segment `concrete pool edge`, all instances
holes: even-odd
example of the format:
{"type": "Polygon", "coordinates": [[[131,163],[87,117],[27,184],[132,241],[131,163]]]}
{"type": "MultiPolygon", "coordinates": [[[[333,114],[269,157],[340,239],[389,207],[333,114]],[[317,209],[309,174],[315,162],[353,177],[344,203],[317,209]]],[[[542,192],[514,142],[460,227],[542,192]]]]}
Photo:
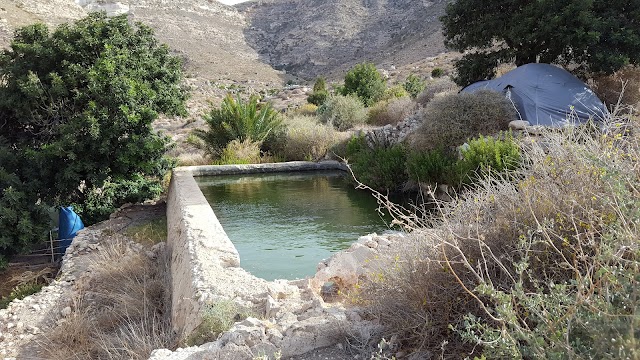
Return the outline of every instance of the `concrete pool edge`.
{"type": "Polygon", "coordinates": [[[267,282],[251,275],[240,267],[239,255],[195,181],[194,176],[310,171],[319,170],[348,170],[346,165],[337,161],[309,162],[293,162],[265,164],[179,167],[173,170],[167,198],[168,246],[171,257],[171,285],[172,303],[171,314],[173,329],[179,334],[189,334],[200,324],[203,308],[213,299],[221,297],[220,291],[221,285],[220,276],[224,273],[224,278],[237,277],[243,281],[230,280],[230,284],[245,284],[235,289],[226,289],[225,294],[246,299],[267,288],[267,282]]]}

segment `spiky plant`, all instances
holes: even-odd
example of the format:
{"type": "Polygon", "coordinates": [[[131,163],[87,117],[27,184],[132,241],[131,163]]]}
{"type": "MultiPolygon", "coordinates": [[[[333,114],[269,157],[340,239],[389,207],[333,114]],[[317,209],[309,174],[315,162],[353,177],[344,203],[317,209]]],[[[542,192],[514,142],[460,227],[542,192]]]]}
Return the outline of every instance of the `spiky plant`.
{"type": "Polygon", "coordinates": [[[246,102],[239,97],[235,98],[228,94],[219,108],[212,109],[204,118],[209,128],[208,130],[194,129],[194,134],[203,141],[203,148],[214,157],[218,157],[227,144],[233,140],[244,141],[248,139],[253,141],[264,142],[282,126],[282,120],[276,110],[269,104],[258,103],[258,97],[252,96],[246,102]]]}

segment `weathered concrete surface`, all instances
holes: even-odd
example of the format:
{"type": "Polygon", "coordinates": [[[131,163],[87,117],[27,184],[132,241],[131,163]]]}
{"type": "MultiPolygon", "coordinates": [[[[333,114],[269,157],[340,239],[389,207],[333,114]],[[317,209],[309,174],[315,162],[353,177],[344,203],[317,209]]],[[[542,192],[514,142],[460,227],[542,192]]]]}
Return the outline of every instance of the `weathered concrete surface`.
{"type": "Polygon", "coordinates": [[[222,299],[235,301],[244,306],[252,307],[267,304],[266,297],[259,295],[268,293],[266,281],[253,276],[241,268],[238,253],[221,226],[209,204],[197,185],[193,176],[232,174],[322,170],[335,169],[346,170],[345,166],[337,161],[317,162],[293,162],[270,164],[182,167],[174,170],[167,199],[168,245],[172,261],[171,267],[172,279],[172,318],[174,330],[183,337],[191,333],[201,323],[201,312],[206,304],[222,299]]]}
{"type": "Polygon", "coordinates": [[[226,175],[238,174],[261,173],[288,172],[326,170],[338,170],[349,171],[346,165],[337,161],[308,162],[304,161],[294,161],[292,162],[258,164],[238,165],[223,165],[201,166],[182,167],[177,169],[177,171],[188,172],[193,176],[203,176],[226,175]]]}

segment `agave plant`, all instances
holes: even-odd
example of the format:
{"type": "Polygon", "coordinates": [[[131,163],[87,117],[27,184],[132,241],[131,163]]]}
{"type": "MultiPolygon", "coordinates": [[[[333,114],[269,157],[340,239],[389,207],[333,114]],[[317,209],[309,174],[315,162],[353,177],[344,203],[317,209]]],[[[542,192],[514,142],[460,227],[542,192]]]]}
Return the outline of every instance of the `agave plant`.
{"type": "Polygon", "coordinates": [[[282,120],[276,110],[269,104],[258,103],[258,97],[252,96],[247,102],[238,97],[234,99],[229,93],[219,108],[212,109],[204,118],[208,125],[209,130],[194,130],[194,135],[203,141],[203,148],[211,155],[217,158],[229,142],[236,140],[242,142],[248,139],[255,142],[262,142],[282,127],[282,120]]]}

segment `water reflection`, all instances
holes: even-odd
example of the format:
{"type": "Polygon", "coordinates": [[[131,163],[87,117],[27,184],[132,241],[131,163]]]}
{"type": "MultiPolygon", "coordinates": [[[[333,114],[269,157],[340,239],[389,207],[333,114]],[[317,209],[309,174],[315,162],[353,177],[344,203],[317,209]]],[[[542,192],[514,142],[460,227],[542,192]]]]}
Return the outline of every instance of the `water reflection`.
{"type": "Polygon", "coordinates": [[[369,193],[354,189],[342,172],[336,171],[316,172],[219,176],[196,178],[201,188],[229,237],[239,251],[242,266],[255,275],[270,280],[278,278],[292,279],[313,275],[318,262],[332,253],[346,248],[360,236],[368,233],[384,231],[387,227],[376,211],[377,205],[375,200],[369,193]]]}

